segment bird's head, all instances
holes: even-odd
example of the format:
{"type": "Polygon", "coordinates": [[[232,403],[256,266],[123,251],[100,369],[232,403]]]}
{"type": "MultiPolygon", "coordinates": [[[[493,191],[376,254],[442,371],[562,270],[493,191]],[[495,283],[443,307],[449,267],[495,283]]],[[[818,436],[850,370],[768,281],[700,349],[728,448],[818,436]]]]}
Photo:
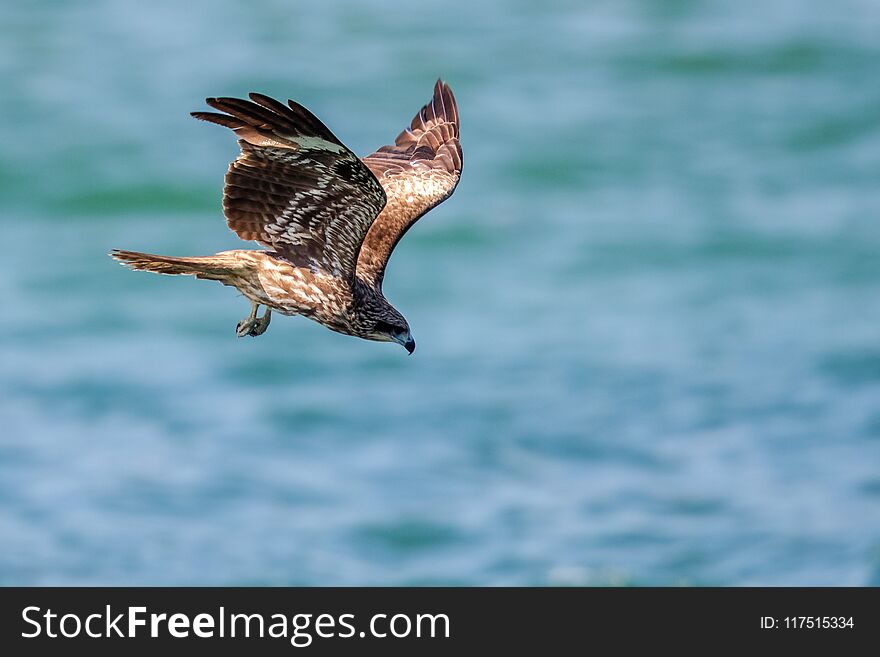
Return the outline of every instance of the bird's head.
{"type": "Polygon", "coordinates": [[[389,312],[383,313],[382,316],[376,319],[367,337],[372,340],[378,341],[395,342],[403,346],[410,355],[415,351],[415,342],[411,333],[407,322],[400,313],[389,308],[389,312]]]}

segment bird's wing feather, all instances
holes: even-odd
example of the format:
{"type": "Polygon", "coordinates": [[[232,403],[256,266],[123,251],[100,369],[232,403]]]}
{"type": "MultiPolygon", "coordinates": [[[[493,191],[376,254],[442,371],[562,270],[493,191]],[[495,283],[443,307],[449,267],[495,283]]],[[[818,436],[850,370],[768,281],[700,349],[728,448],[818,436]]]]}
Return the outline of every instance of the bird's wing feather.
{"type": "Polygon", "coordinates": [[[225,181],[223,206],[228,225],[242,240],[256,240],[297,264],[321,269],[337,277],[347,279],[353,284],[358,253],[368,229],[385,204],[385,192],[372,172],[308,110],[291,100],[286,105],[261,94],[252,93],[249,100],[230,98],[207,98],[207,104],[223,113],[192,112],[196,118],[228,127],[238,134],[241,153],[230,165],[225,181]]]}
{"type": "Polygon", "coordinates": [[[434,88],[433,99],[418,112],[407,129],[398,136],[394,144],[385,146],[362,159],[384,187],[388,199],[386,207],[370,227],[360,253],[357,266],[357,275],[377,286],[381,286],[387,261],[399,240],[421,216],[450,196],[458,183],[462,168],[462,152],[459,140],[459,115],[454,96],[448,85],[438,80],[434,88]]]}

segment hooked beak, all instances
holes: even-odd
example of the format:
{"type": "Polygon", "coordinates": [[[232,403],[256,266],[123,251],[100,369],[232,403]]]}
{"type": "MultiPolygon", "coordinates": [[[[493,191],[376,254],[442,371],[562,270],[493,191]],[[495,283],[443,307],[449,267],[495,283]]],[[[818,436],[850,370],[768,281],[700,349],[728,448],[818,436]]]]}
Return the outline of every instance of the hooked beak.
{"type": "Polygon", "coordinates": [[[406,336],[399,339],[394,338],[394,341],[402,345],[407,351],[411,355],[414,351],[416,346],[411,334],[407,334],[406,336]]]}

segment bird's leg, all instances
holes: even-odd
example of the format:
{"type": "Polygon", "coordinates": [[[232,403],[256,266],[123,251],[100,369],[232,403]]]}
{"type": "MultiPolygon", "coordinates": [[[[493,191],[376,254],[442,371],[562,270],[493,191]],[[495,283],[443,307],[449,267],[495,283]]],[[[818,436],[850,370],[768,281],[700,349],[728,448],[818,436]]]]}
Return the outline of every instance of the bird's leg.
{"type": "Polygon", "coordinates": [[[264,315],[258,318],[257,313],[259,306],[257,303],[252,303],[252,307],[251,312],[248,317],[238,323],[236,330],[237,337],[251,336],[255,337],[263,334],[268,328],[271,318],[271,310],[266,308],[264,315]]]}
{"type": "Polygon", "coordinates": [[[271,318],[271,309],[266,308],[263,316],[259,318],[256,318],[254,326],[249,334],[255,337],[263,334],[268,328],[271,318]]]}
{"type": "Polygon", "coordinates": [[[243,337],[254,334],[252,332],[257,322],[257,312],[260,305],[252,302],[252,307],[249,316],[238,323],[236,329],[236,333],[238,337],[243,337]]]}

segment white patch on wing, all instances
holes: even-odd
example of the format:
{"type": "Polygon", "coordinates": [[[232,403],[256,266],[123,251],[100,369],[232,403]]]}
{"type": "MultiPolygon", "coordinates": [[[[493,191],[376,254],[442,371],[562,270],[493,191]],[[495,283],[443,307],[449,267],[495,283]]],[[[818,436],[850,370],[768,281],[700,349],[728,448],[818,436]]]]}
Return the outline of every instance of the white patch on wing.
{"type": "Polygon", "coordinates": [[[337,144],[334,144],[318,137],[310,136],[301,136],[299,137],[291,138],[291,140],[305,150],[318,150],[327,151],[335,153],[340,153],[344,151],[344,147],[337,144]]]}
{"type": "Polygon", "coordinates": [[[387,176],[381,181],[392,204],[396,198],[398,203],[404,203],[411,206],[430,206],[442,199],[455,184],[456,178],[446,173],[435,172],[419,175],[414,175],[410,172],[387,176]]]}

